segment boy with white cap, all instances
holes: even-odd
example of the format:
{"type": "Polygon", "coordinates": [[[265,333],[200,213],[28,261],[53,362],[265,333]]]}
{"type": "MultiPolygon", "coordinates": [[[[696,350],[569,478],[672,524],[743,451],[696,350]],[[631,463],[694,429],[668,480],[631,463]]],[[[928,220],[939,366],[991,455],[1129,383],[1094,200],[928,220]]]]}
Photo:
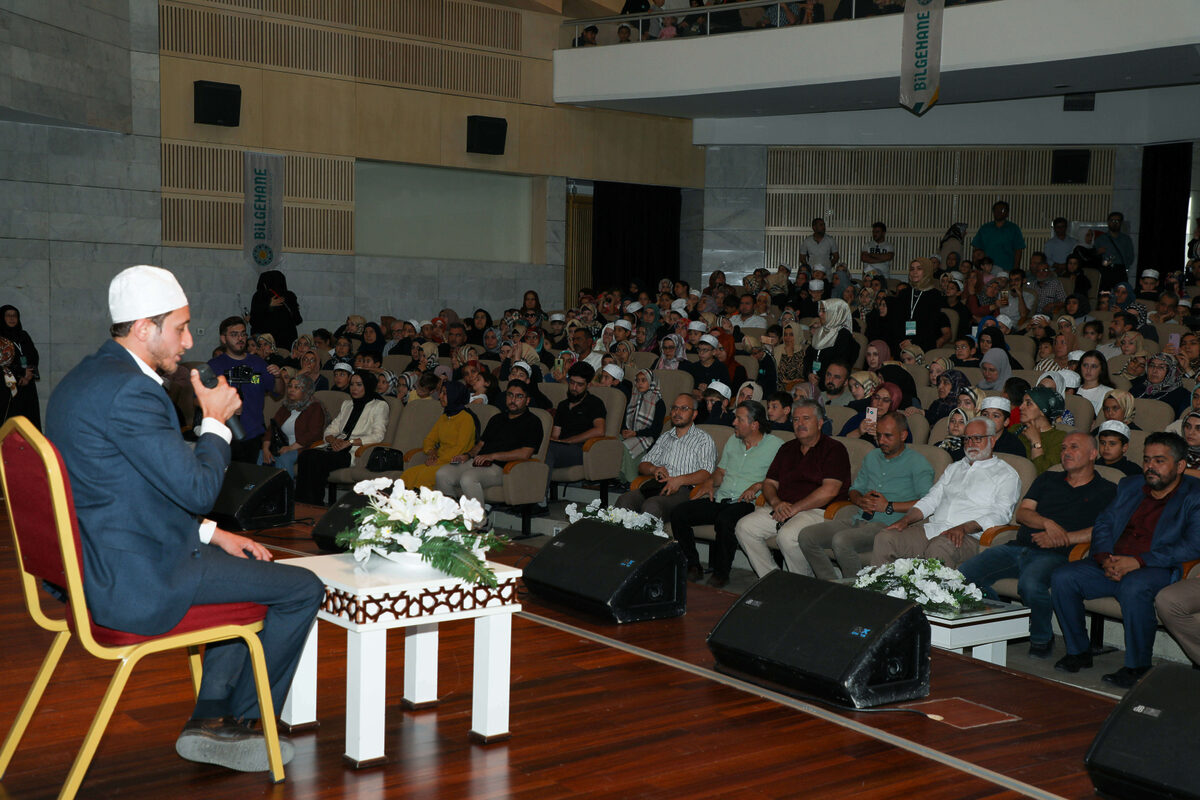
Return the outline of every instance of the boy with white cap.
{"type": "Polygon", "coordinates": [[[1142,474],[1142,468],[1128,459],[1127,454],[1131,437],[1131,429],[1127,424],[1119,420],[1105,420],[1100,426],[1097,434],[1099,455],[1097,465],[1110,467],[1119,470],[1126,476],[1142,474]]]}
{"type": "MultiPolygon", "coordinates": [[[[173,372],[192,341],[188,300],[172,273],[154,266],[133,266],[116,275],[109,287],[112,338],[68,373],[50,397],[46,432],[60,452],[72,481],[83,555],[85,589],[92,618],[104,627],[152,637],[172,630],[193,605],[250,601],[269,606],[261,635],[276,711],[286,697],[304,641],[325,592],[321,581],[307,570],[270,563],[271,555],[262,545],[198,519],[217,499],[230,458],[230,429],[224,424],[241,406],[236,391],[223,379],[207,389],[193,369],[191,383],[204,418],[194,450],[183,440],[174,408],[167,397],[159,372],[173,372]]],[[[253,676],[244,646],[232,644],[206,648],[203,677],[194,712],[175,745],[182,758],[243,771],[265,771],[268,767],[253,676]]],[[[281,741],[285,764],[294,752],[290,742],[281,741]]]]}
{"type": "Polygon", "coordinates": [[[716,337],[710,334],[705,334],[699,337],[696,346],[696,351],[699,356],[699,360],[695,362],[680,362],[680,366],[691,373],[694,381],[694,394],[698,400],[710,383],[715,380],[729,381],[730,375],[728,367],[716,358],[717,351],[720,347],[720,342],[716,337]]]}

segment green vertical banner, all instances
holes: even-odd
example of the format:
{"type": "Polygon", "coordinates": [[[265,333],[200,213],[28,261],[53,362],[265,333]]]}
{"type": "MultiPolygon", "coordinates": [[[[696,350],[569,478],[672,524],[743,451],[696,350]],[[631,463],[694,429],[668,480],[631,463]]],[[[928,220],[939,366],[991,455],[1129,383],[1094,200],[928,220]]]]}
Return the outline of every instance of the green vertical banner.
{"type": "Polygon", "coordinates": [[[940,60],[942,45],[942,20],[945,0],[905,0],[900,93],[900,104],[918,116],[922,115],[938,102],[940,85],[940,60]]]}
{"type": "Polygon", "coordinates": [[[248,263],[260,271],[278,267],[282,256],[284,179],[285,163],[284,156],[250,151],[246,151],[243,161],[244,195],[243,233],[243,250],[248,263]]]}

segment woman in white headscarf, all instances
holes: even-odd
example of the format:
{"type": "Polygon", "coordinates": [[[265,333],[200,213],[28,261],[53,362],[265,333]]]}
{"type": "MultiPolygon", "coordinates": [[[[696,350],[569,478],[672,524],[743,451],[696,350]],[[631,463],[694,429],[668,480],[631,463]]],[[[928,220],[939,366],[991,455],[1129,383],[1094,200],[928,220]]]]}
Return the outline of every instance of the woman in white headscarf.
{"type": "Polygon", "coordinates": [[[859,345],[853,337],[851,311],[847,303],[840,299],[827,299],[820,302],[819,313],[822,324],[814,333],[812,343],[806,351],[804,368],[806,377],[814,375],[823,379],[823,370],[830,362],[837,361],[845,363],[849,368],[853,368],[858,357],[859,345]]]}
{"type": "Polygon", "coordinates": [[[987,391],[1002,391],[1007,380],[1012,376],[1012,372],[1007,353],[997,348],[992,348],[985,353],[981,359],[980,366],[983,378],[975,387],[987,391]]]}

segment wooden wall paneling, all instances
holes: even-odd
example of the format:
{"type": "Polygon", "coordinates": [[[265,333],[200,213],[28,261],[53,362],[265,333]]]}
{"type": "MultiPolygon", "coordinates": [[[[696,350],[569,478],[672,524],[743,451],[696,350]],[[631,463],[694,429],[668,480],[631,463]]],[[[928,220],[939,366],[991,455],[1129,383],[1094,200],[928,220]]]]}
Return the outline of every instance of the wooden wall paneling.
{"type": "Polygon", "coordinates": [[[163,245],[198,246],[225,249],[239,249],[242,245],[242,223],[243,203],[237,199],[207,198],[169,195],[164,193],[162,201],[163,217],[163,245]]]}
{"type": "Polygon", "coordinates": [[[441,112],[442,96],[437,94],[364,83],[359,83],[354,86],[355,108],[356,155],[363,158],[411,163],[436,165],[442,163],[442,121],[441,112]]]}
{"type": "Polygon", "coordinates": [[[565,252],[564,308],[574,307],[579,290],[591,283],[592,271],[593,197],[573,194],[568,194],[567,203],[566,242],[565,252]]]}
{"type": "Polygon", "coordinates": [[[160,132],[163,138],[210,142],[256,147],[262,147],[263,113],[263,96],[262,87],[264,71],[251,67],[208,61],[185,59],[162,55],[160,59],[160,132]],[[194,84],[195,80],[209,80],[240,85],[242,92],[239,127],[199,125],[194,122],[194,84]]]}
{"type": "Polygon", "coordinates": [[[564,145],[558,133],[558,122],[564,114],[564,110],[534,106],[524,106],[521,110],[519,125],[519,134],[522,146],[519,154],[517,167],[518,171],[528,174],[571,175],[575,173],[562,171],[559,153],[564,145]]]}
{"type": "Polygon", "coordinates": [[[555,138],[559,143],[554,169],[546,173],[571,177],[589,178],[602,174],[609,180],[608,173],[599,173],[596,168],[595,133],[590,112],[582,109],[559,107],[560,113],[555,120],[555,138]]]}
{"type": "Polygon", "coordinates": [[[521,143],[520,138],[520,116],[524,107],[518,104],[506,104],[472,98],[443,95],[440,102],[441,138],[440,165],[497,171],[516,171],[520,160],[521,143]],[[481,115],[505,118],[508,122],[504,153],[500,155],[492,155],[467,152],[467,118],[471,115],[481,115]]]}
{"type": "Polygon", "coordinates": [[[264,147],[288,151],[317,152],[350,156],[355,154],[356,132],[355,94],[353,84],[340,80],[263,70],[263,130],[261,139],[264,147]]]}
{"type": "Polygon", "coordinates": [[[522,62],[520,94],[521,99],[524,103],[548,106],[553,105],[553,65],[552,61],[526,60],[522,62]]]}

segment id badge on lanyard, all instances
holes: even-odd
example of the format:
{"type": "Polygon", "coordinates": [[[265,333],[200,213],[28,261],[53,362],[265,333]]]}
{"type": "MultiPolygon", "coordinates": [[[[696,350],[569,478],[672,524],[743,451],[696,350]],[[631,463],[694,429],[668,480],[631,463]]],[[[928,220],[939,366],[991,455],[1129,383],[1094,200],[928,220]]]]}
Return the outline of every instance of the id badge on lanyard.
{"type": "Polygon", "coordinates": [[[915,320],[910,320],[905,323],[905,333],[906,337],[911,337],[916,335],[916,324],[915,320]]]}

